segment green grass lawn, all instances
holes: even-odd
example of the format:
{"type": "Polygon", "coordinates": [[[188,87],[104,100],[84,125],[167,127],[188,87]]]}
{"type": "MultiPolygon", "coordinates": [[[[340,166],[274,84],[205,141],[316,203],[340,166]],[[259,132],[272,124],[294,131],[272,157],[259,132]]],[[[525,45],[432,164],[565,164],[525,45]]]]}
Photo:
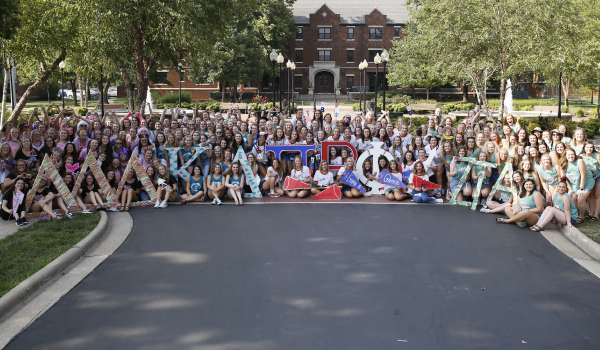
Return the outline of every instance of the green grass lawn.
{"type": "Polygon", "coordinates": [[[12,235],[0,240],[0,297],[74,246],[96,228],[101,216],[97,211],[93,214],[76,214],[71,220],[65,217],[62,221],[44,222],[40,221],[19,230],[12,235]]]}
{"type": "Polygon", "coordinates": [[[579,230],[591,239],[595,241],[596,243],[600,243],[600,221],[594,222],[585,221],[583,224],[577,225],[577,229],[579,230]]]}

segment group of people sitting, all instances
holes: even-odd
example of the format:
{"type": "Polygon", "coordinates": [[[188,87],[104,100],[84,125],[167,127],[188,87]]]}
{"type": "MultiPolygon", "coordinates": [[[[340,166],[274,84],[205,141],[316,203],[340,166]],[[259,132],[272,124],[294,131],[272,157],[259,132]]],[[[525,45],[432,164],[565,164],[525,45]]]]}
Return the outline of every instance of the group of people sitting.
{"type": "Polygon", "coordinates": [[[443,203],[442,196],[449,198],[453,195],[460,201],[471,199],[480,177],[484,177],[479,199],[490,208],[482,212],[506,213],[507,218],[498,218],[499,222],[533,226],[532,230],[541,230],[549,221],[556,220],[569,225],[598,219],[600,208],[600,154],[586,137],[585,130],[577,128],[570,138],[564,125],[555,130],[533,129],[530,133],[510,114],[496,121],[477,112],[469,113],[469,117],[457,124],[437,110],[426,125],[413,125],[413,118],[399,117],[395,125],[385,111],[377,119],[372,112],[351,114],[334,121],[330,113],[299,111],[289,119],[274,108],[259,117],[253,110],[247,116],[232,108],[225,114],[194,109],[191,117],[176,109],[168,119],[165,110],[160,115],[151,112],[147,115],[129,113],[123,117],[108,114],[102,117],[68,115],[65,110],[51,117],[45,108],[35,108],[27,122],[17,124],[8,121],[0,131],[0,184],[2,192],[0,215],[4,220],[17,219],[17,225],[27,224],[24,199],[15,210],[13,198],[30,191],[37,176],[41,176],[29,212],[46,212],[48,220],[63,219],[57,208],[69,217],[73,215],[44,171],[38,171],[44,157],[48,157],[71,192],[79,176],[82,180],[75,199],[83,214],[102,209],[128,211],[134,202],[149,200],[148,191],[133,170],[126,171],[129,160],[134,154],[139,158],[157,194],[155,208],[166,208],[168,202],[186,203],[210,200],[218,206],[226,196],[240,206],[244,204],[244,194],[250,192],[249,176],[265,196],[302,198],[317,194],[332,185],[340,185],[344,198],[357,198],[364,195],[362,191],[340,182],[346,170],[368,179],[362,185],[369,191],[368,181],[377,181],[378,173],[385,169],[406,184],[405,188],[386,186],[384,197],[391,201],[412,200],[417,203],[443,203]],[[109,207],[107,201],[110,194],[104,192],[93,173],[78,171],[89,154],[94,155],[110,186],[110,191],[116,191],[123,178],[118,207],[109,207]],[[279,159],[265,149],[267,145],[316,145],[311,164],[306,164],[299,152],[288,151],[279,159]],[[178,148],[176,161],[179,169],[187,163],[188,181],[172,176],[168,148],[178,148]],[[357,170],[354,159],[376,146],[385,149],[391,156],[368,157],[357,170]],[[311,188],[286,190],[283,185],[286,176],[307,184],[311,188]],[[496,168],[469,167],[462,156],[494,164],[496,168]],[[234,160],[241,149],[245,154],[252,174],[245,173],[240,162],[234,160]],[[348,146],[322,148],[323,141],[346,141],[352,145],[357,154],[348,146]],[[498,180],[514,191],[497,191],[492,199],[487,197],[498,180]],[[437,184],[440,188],[427,190],[417,184],[416,178],[437,184]],[[507,165],[513,168],[512,177],[497,179],[507,165]],[[204,150],[195,155],[198,144],[204,150]]]}

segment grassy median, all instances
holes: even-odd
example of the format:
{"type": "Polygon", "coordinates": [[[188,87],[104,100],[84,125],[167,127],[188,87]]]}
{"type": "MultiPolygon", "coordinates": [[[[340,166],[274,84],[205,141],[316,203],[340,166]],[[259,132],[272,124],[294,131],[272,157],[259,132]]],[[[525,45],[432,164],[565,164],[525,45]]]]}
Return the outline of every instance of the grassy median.
{"type": "Polygon", "coordinates": [[[585,222],[575,227],[591,239],[598,243],[600,243],[600,221],[593,222],[587,221],[585,221],[585,222]]]}
{"type": "Polygon", "coordinates": [[[77,214],[71,219],[65,218],[59,221],[45,222],[40,221],[20,229],[15,233],[5,238],[0,241],[0,297],[74,246],[91,232],[98,224],[101,217],[100,213],[96,212],[92,214],[77,214]]]}

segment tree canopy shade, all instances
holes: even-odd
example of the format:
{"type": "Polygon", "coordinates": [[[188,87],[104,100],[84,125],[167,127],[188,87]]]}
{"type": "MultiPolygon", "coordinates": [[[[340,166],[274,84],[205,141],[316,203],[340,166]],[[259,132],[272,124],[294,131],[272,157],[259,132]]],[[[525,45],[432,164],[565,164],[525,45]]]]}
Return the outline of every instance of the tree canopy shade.
{"type": "Polygon", "coordinates": [[[558,55],[556,41],[571,34],[574,28],[569,27],[569,23],[579,23],[578,18],[581,14],[578,0],[477,0],[407,0],[413,24],[407,27],[409,35],[404,38],[408,43],[395,45],[397,58],[393,59],[390,69],[391,75],[401,80],[401,76],[413,73],[410,67],[401,63],[403,57],[412,57],[429,60],[429,65],[440,69],[428,69],[428,74],[432,73],[442,80],[452,76],[456,81],[469,81],[481,97],[488,113],[487,99],[485,95],[488,80],[492,77],[500,81],[500,113],[502,113],[507,79],[534,72],[542,67],[550,66],[558,55]]]}
{"type": "Polygon", "coordinates": [[[223,32],[223,36],[217,40],[211,49],[197,52],[191,52],[188,63],[192,68],[192,79],[198,82],[210,81],[222,83],[226,81],[241,82],[256,82],[261,79],[265,70],[270,71],[271,63],[267,57],[272,48],[281,49],[291,39],[296,30],[291,9],[292,1],[276,0],[258,0],[256,7],[250,10],[231,9],[229,18],[223,32]]]}
{"type": "Polygon", "coordinates": [[[215,42],[228,34],[227,28],[231,11],[247,11],[257,6],[257,0],[146,0],[142,1],[132,0],[104,0],[90,2],[88,10],[92,13],[97,30],[95,35],[97,45],[104,51],[104,55],[112,60],[118,69],[127,85],[131,85],[135,79],[137,85],[136,106],[140,108],[145,100],[150,75],[159,67],[176,67],[180,59],[179,54],[206,52],[213,49],[215,42]],[[130,74],[128,68],[133,68],[134,78],[130,74]]]}
{"type": "Polygon", "coordinates": [[[13,36],[16,31],[18,24],[19,0],[0,0],[0,39],[9,39],[13,36]]]}
{"type": "Polygon", "coordinates": [[[58,0],[21,0],[18,15],[18,30],[10,41],[3,41],[4,48],[18,58],[17,64],[20,83],[31,84],[16,105],[10,119],[15,120],[31,96],[46,83],[48,79],[57,68],[59,63],[66,58],[68,52],[72,50],[73,40],[77,35],[80,18],[76,15],[80,9],[77,3],[66,2],[58,0]]]}

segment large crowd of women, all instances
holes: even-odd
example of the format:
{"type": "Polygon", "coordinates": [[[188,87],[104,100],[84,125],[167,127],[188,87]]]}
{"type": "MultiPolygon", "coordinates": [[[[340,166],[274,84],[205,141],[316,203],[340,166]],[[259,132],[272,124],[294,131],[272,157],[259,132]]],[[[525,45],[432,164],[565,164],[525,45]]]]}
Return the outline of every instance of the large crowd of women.
{"type": "Polygon", "coordinates": [[[128,211],[133,202],[149,199],[148,192],[134,171],[125,172],[130,158],[135,154],[139,158],[157,194],[155,208],[165,208],[170,201],[183,203],[209,201],[218,206],[225,197],[244,206],[244,194],[252,190],[248,185],[247,176],[254,178],[265,196],[303,198],[315,195],[331,185],[341,185],[344,198],[363,197],[363,192],[341,183],[340,178],[347,170],[359,175],[354,157],[379,145],[391,154],[391,160],[384,156],[365,159],[359,172],[369,180],[377,180],[377,170],[386,170],[407,184],[407,188],[387,187],[384,195],[389,201],[411,200],[417,203],[441,203],[444,195],[448,198],[455,193],[458,201],[472,200],[479,177],[483,177],[479,204],[488,204],[483,213],[505,213],[496,220],[502,223],[514,223],[538,231],[551,221],[569,225],[598,220],[600,208],[600,154],[586,137],[585,130],[577,128],[570,136],[564,124],[553,130],[534,129],[529,132],[510,114],[496,121],[481,117],[481,113],[470,112],[468,118],[455,124],[438,109],[426,125],[413,125],[413,118],[399,118],[394,125],[385,111],[377,119],[372,112],[351,114],[334,121],[330,113],[298,111],[292,118],[287,118],[273,109],[259,117],[251,110],[247,116],[232,108],[224,114],[193,110],[191,117],[176,109],[168,118],[165,111],[159,114],[94,117],[60,114],[51,117],[43,107],[40,119],[36,108],[28,121],[16,125],[10,121],[2,126],[0,150],[0,184],[3,196],[0,217],[6,220],[17,219],[17,225],[27,225],[25,203],[13,210],[13,197],[19,191],[26,194],[31,188],[37,176],[42,176],[36,189],[30,212],[45,212],[49,221],[73,216],[53,184],[39,168],[44,157],[48,157],[71,191],[80,175],[83,183],[74,197],[83,214],[102,209],[128,211]],[[121,181],[125,177],[117,208],[108,207],[106,194],[91,173],[78,173],[88,154],[94,154],[113,192],[121,181]],[[297,152],[288,152],[279,160],[266,150],[266,145],[316,145],[314,154],[319,161],[325,151],[330,161],[320,161],[310,169],[297,152]],[[171,159],[165,148],[177,148],[177,168],[195,158],[186,169],[190,176],[185,181],[170,174],[171,159]],[[469,165],[461,156],[495,164],[495,168],[471,167],[462,186],[458,187],[469,165]],[[309,189],[285,190],[282,183],[287,176],[310,185],[309,189]],[[233,160],[241,148],[246,155],[252,174],[245,174],[240,163],[233,160]],[[360,153],[354,156],[350,147],[320,147],[324,141],[347,141],[360,153]],[[440,185],[439,189],[427,190],[414,184],[417,177],[440,185]],[[498,191],[490,198],[491,189],[499,180],[513,191],[498,191]],[[498,178],[506,166],[512,167],[512,177],[498,178]],[[197,144],[205,148],[199,155],[195,155],[197,144]],[[402,173],[411,170],[411,176],[403,178],[402,173]],[[329,169],[329,165],[339,165],[340,169],[329,169]]]}

